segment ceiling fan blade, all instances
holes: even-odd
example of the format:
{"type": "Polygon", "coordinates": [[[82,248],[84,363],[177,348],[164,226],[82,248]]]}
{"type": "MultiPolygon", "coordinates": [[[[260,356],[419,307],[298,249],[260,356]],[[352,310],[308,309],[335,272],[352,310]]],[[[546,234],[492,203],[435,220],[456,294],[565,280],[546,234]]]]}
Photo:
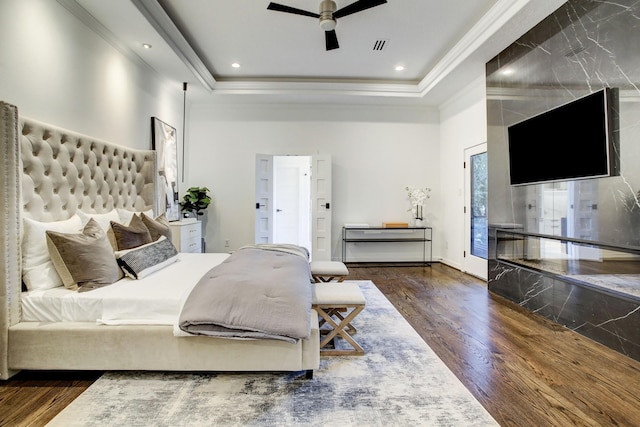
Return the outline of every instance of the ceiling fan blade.
{"type": "Polygon", "coordinates": [[[331,30],[329,31],[325,31],[326,51],[332,50],[340,48],[339,47],[337,36],[335,30],[331,30]]]}
{"type": "Polygon", "coordinates": [[[277,11],[300,15],[318,18],[321,16],[316,13],[303,10],[284,5],[272,2],[268,5],[267,9],[277,11]]]}
{"type": "Polygon", "coordinates": [[[387,0],[359,0],[338,10],[333,14],[334,18],[338,19],[339,18],[371,8],[377,6],[387,3],[387,0]]]}

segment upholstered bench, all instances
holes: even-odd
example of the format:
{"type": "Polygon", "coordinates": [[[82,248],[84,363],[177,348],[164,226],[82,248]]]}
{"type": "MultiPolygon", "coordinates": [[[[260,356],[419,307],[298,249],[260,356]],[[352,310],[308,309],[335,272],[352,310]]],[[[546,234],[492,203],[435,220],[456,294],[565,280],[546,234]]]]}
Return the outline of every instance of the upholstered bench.
{"type": "Polygon", "coordinates": [[[321,283],[336,281],[341,282],[348,276],[349,272],[345,264],[338,261],[310,261],[310,268],[312,276],[316,283],[321,283]]]}
{"type": "Polygon", "coordinates": [[[321,318],[319,322],[321,339],[320,350],[320,355],[364,355],[364,350],[352,337],[357,331],[351,322],[365,307],[366,301],[357,283],[315,283],[313,294],[313,307],[318,313],[321,318]],[[336,349],[334,338],[341,337],[351,345],[353,349],[336,349]],[[333,348],[327,347],[333,341],[333,348]],[[324,324],[328,326],[323,329],[324,324]]]}

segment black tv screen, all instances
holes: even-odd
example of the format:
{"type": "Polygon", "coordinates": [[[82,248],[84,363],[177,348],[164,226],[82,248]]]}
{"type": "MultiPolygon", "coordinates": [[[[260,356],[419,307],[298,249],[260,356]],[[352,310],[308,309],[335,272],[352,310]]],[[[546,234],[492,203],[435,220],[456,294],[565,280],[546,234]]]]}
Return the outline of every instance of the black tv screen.
{"type": "Polygon", "coordinates": [[[519,185],[555,181],[602,177],[617,175],[617,131],[617,108],[612,108],[613,102],[617,102],[617,94],[614,89],[606,88],[515,124],[508,127],[510,180],[512,185],[519,185]]]}

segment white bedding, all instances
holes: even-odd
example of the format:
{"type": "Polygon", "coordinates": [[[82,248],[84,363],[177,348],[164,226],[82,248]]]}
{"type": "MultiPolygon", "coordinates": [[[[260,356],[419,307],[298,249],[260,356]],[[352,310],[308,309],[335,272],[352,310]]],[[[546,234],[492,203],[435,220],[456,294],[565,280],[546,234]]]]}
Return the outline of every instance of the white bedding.
{"type": "Polygon", "coordinates": [[[124,278],[114,284],[90,291],[80,293],[61,287],[50,289],[29,291],[22,294],[22,322],[68,322],[72,321],[87,322],[94,322],[111,325],[136,324],[175,325],[184,300],[203,274],[226,259],[230,255],[223,253],[206,253],[202,254],[180,253],[178,261],[140,280],[124,278]]]}

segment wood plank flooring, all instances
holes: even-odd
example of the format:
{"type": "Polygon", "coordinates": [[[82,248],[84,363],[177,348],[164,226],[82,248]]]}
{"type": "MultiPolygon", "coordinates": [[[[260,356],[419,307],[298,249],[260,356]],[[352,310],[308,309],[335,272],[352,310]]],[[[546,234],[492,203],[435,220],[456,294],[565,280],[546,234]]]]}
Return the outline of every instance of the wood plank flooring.
{"type": "MultiPolygon", "coordinates": [[[[640,363],[521,309],[516,305],[488,293],[485,283],[444,265],[436,263],[431,267],[410,267],[350,266],[349,279],[372,280],[446,364],[502,426],[640,426],[640,363]]],[[[0,383],[0,426],[43,426],[94,381],[101,373],[52,373],[24,372],[13,378],[0,383]]]]}
{"type": "Polygon", "coordinates": [[[442,264],[434,264],[432,268],[425,267],[385,268],[350,268],[349,279],[369,279],[374,282],[444,362],[502,426],[640,426],[640,363],[529,312],[510,302],[488,292],[485,283],[442,264]]]}

